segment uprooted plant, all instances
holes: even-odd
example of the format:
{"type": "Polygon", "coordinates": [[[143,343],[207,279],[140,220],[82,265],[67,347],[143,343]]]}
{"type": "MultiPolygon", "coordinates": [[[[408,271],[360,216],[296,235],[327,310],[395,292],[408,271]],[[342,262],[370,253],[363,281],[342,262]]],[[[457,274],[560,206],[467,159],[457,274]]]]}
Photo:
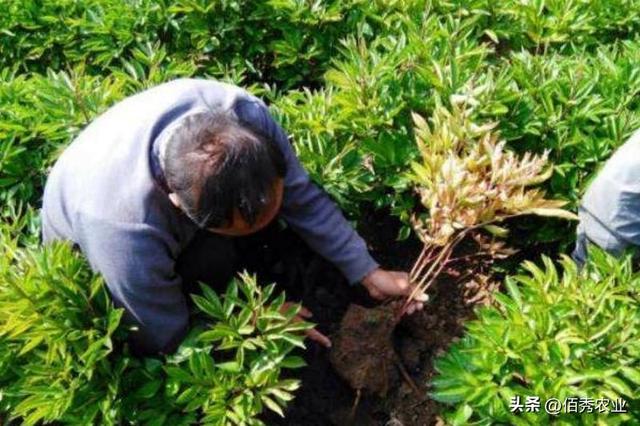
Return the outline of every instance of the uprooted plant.
{"type": "Polygon", "coordinates": [[[494,130],[494,123],[476,125],[472,119],[473,108],[476,103],[474,96],[482,89],[474,89],[470,95],[452,97],[450,110],[437,101],[430,126],[421,116],[414,114],[416,140],[422,160],[412,164],[411,178],[424,208],[424,212],[415,212],[412,217],[413,228],[424,245],[410,272],[410,280],[416,287],[404,303],[385,305],[371,310],[351,304],[335,339],[332,361],[338,372],[356,389],[384,395],[388,387],[387,378],[390,361],[395,361],[403,372],[391,342],[391,334],[412,300],[419,294],[428,291],[444,270],[458,260],[468,260],[478,256],[496,256],[496,251],[485,245],[470,255],[452,259],[455,247],[468,236],[484,230],[497,237],[503,237],[508,231],[497,224],[515,216],[532,214],[572,219],[575,215],[563,209],[564,201],[546,199],[543,191],[532,187],[550,178],[553,169],[548,165],[547,152],[537,155],[529,153],[519,156],[505,148],[505,143],[494,130]]]}
{"type": "Polygon", "coordinates": [[[416,128],[416,140],[423,160],[412,164],[412,177],[422,204],[427,210],[427,214],[414,214],[413,219],[413,228],[424,245],[410,273],[410,281],[416,284],[415,289],[406,301],[405,306],[419,293],[427,291],[445,267],[455,259],[451,259],[452,251],[466,236],[475,231],[484,230],[500,238],[508,233],[507,229],[497,225],[506,219],[529,214],[575,219],[575,214],[562,209],[564,201],[546,199],[543,191],[532,187],[548,179],[552,172],[552,167],[548,166],[548,152],[538,155],[527,153],[520,157],[505,148],[506,141],[500,140],[493,123],[478,126],[471,121],[473,97],[461,96],[453,99],[451,112],[440,105],[435,110],[431,126],[417,114],[413,115],[416,128]]]}

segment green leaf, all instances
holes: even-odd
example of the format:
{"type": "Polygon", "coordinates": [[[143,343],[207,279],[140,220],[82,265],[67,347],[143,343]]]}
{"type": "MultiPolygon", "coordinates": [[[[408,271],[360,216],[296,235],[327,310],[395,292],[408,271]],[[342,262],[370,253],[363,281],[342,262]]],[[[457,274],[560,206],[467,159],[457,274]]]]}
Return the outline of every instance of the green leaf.
{"type": "Polygon", "coordinates": [[[628,385],[624,381],[617,377],[612,376],[605,379],[604,383],[612,388],[618,393],[625,396],[629,397],[633,397],[634,394],[628,385]]]}
{"type": "Polygon", "coordinates": [[[495,225],[489,224],[490,225],[486,225],[482,228],[484,229],[493,235],[494,235],[501,238],[505,238],[507,237],[509,232],[506,228],[495,225]]]}
{"type": "Polygon", "coordinates": [[[179,367],[169,366],[171,367],[166,367],[166,371],[169,377],[179,382],[191,383],[194,379],[188,372],[179,367]]]}
{"type": "Polygon", "coordinates": [[[209,300],[201,296],[197,295],[192,295],[192,298],[197,307],[203,312],[216,319],[220,319],[224,318],[224,314],[222,310],[217,306],[209,300]]]}
{"type": "Polygon", "coordinates": [[[522,296],[518,287],[518,285],[515,280],[511,279],[512,278],[507,278],[504,283],[511,297],[516,303],[519,309],[522,310],[524,305],[523,304],[522,296]]]}
{"type": "Polygon", "coordinates": [[[631,367],[624,366],[619,368],[624,377],[628,379],[634,383],[635,385],[639,385],[640,387],[640,369],[631,367]]]}
{"type": "Polygon", "coordinates": [[[162,380],[152,380],[142,385],[139,389],[135,391],[135,397],[140,398],[148,399],[154,396],[158,391],[162,385],[162,380]]]}
{"type": "Polygon", "coordinates": [[[431,396],[434,400],[445,403],[456,403],[464,400],[465,397],[469,390],[463,386],[457,386],[435,391],[436,392],[431,393],[431,396]]]}
{"type": "Polygon", "coordinates": [[[265,395],[264,394],[261,398],[262,402],[272,411],[276,413],[280,416],[284,418],[284,413],[281,408],[277,403],[267,396],[265,395]]]}
{"type": "Polygon", "coordinates": [[[306,363],[303,358],[302,358],[298,356],[291,356],[284,358],[285,359],[281,362],[281,366],[284,368],[294,369],[299,368],[306,366],[306,363]]]}
{"type": "Polygon", "coordinates": [[[454,414],[451,420],[454,426],[460,425],[464,425],[468,424],[469,419],[473,413],[473,409],[469,405],[465,404],[459,407],[454,414]]]}
{"type": "Polygon", "coordinates": [[[242,371],[242,365],[241,365],[235,361],[228,361],[230,362],[226,362],[215,364],[217,368],[226,372],[233,373],[238,373],[242,371]]]}
{"type": "Polygon", "coordinates": [[[485,29],[484,34],[485,34],[496,44],[500,43],[499,42],[499,40],[495,32],[489,29],[485,29]]]}
{"type": "Polygon", "coordinates": [[[23,346],[18,354],[20,356],[22,356],[26,354],[41,344],[44,340],[45,336],[36,336],[28,340],[28,343],[23,346]]]}

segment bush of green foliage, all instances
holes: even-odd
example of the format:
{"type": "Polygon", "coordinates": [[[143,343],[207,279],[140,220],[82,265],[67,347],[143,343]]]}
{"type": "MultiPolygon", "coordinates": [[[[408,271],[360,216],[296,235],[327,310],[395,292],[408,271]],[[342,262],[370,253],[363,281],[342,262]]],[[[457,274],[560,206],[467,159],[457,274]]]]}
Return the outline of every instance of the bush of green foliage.
{"type": "Polygon", "coordinates": [[[633,271],[631,257],[619,260],[595,249],[591,251],[591,263],[581,272],[571,259],[564,257],[557,267],[546,257],[541,267],[527,261],[522,274],[508,278],[505,282],[507,294],[496,294],[497,306],[481,308],[477,313],[477,319],[467,324],[465,336],[436,362],[437,376],[433,381],[433,398],[454,406],[448,418],[454,424],[562,424],[591,425],[603,420],[608,424],[637,424],[640,420],[640,274],[633,271]],[[548,416],[543,406],[548,398],[556,398],[562,401],[569,397],[578,398],[625,400],[627,414],[602,413],[597,410],[548,416]],[[541,405],[538,412],[512,412],[512,398],[519,397],[523,405],[527,396],[540,397],[541,405]]]}
{"type": "Polygon", "coordinates": [[[317,2],[312,5],[295,0],[273,0],[269,1],[229,0],[213,2],[206,0],[155,1],[151,0],[83,0],[43,1],[21,0],[7,4],[0,18],[0,26],[4,31],[0,43],[0,66],[43,73],[49,68],[59,70],[85,63],[92,74],[105,74],[105,70],[126,66],[138,47],[147,44],[162,46],[175,61],[195,63],[200,73],[220,77],[224,75],[248,78],[253,81],[269,81],[287,87],[303,83],[315,84],[321,77],[342,38],[360,29],[370,36],[386,29],[385,18],[396,13],[408,14],[420,6],[421,2],[389,2],[383,3],[358,0],[317,2]]]}
{"type": "Polygon", "coordinates": [[[122,310],[113,308],[101,277],[91,272],[86,262],[67,244],[55,244],[45,248],[19,248],[11,232],[4,228],[0,235],[0,418],[15,419],[26,425],[54,422],[61,424],[116,424],[174,425],[205,424],[216,425],[239,424],[259,424],[258,415],[266,408],[281,414],[285,405],[298,385],[297,381],[280,379],[281,370],[305,365],[301,358],[290,353],[297,347],[303,347],[301,332],[309,327],[308,323],[294,321],[297,308],[293,307],[283,312],[284,294],[274,296],[274,286],[258,287],[254,277],[246,275],[232,282],[222,298],[206,286],[202,286],[202,294],[193,296],[197,309],[194,315],[194,328],[175,354],[159,359],[140,359],[129,355],[126,342],[127,329],[121,322],[122,310]]]}
{"type": "MultiPolygon", "coordinates": [[[[602,161],[639,125],[637,96],[640,79],[634,69],[639,50],[635,37],[640,10],[634,1],[618,0],[607,6],[595,1],[500,2],[472,1],[321,2],[312,6],[293,0],[208,2],[175,0],[158,2],[117,0],[45,2],[22,0],[10,3],[0,18],[0,58],[0,187],[3,204],[24,200],[36,206],[47,168],[66,144],[92,119],[115,102],[142,89],[181,76],[219,78],[243,84],[272,103],[274,111],[292,137],[301,159],[315,180],[357,221],[362,204],[387,207],[405,222],[414,204],[405,173],[416,156],[410,112],[428,116],[433,112],[433,99],[462,95],[473,88],[486,87],[476,112],[496,121],[513,150],[550,151],[557,168],[546,189],[575,205],[587,182],[602,161]]],[[[532,233],[534,240],[548,241],[571,236],[571,228],[555,224],[532,233]]]]}

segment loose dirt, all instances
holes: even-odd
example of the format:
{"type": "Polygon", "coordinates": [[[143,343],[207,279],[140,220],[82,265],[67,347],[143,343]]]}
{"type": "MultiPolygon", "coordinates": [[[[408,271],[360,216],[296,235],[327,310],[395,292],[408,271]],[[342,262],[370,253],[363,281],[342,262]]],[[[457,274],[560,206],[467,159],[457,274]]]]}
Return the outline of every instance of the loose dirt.
{"type": "MultiPolygon", "coordinates": [[[[473,306],[489,301],[497,286],[477,273],[455,277],[446,276],[430,290],[430,300],[423,311],[404,317],[394,328],[392,303],[371,311],[376,305],[361,286],[350,286],[336,269],[309,250],[292,232],[272,228],[247,241],[251,254],[245,266],[267,282],[277,281],[291,300],[298,300],[311,310],[318,329],[332,338],[334,347],[330,351],[308,340],[304,356],[308,366],[288,374],[301,380],[302,384],[286,411],[284,419],[268,413],[263,419],[269,425],[382,425],[405,426],[438,424],[442,406],[429,398],[429,382],[434,377],[433,360],[445,351],[452,341],[462,335],[465,322],[473,317],[473,306]],[[401,375],[400,366],[406,371],[406,376],[401,375]],[[361,389],[358,403],[356,389],[361,389]]],[[[367,241],[374,256],[382,266],[389,269],[408,270],[421,249],[417,240],[395,241],[399,224],[382,213],[366,219],[359,230],[367,241]]]]}

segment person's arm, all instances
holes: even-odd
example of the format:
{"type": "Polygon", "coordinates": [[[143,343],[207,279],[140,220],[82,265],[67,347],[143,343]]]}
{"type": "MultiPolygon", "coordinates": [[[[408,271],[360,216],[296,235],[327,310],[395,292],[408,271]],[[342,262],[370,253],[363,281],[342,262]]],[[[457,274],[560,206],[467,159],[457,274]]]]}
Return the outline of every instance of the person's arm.
{"type": "Polygon", "coordinates": [[[283,129],[273,120],[266,107],[258,100],[242,99],[235,104],[235,113],[241,122],[276,143],[285,156],[287,170],[284,182],[285,188],[281,216],[303,239],[312,249],[338,267],[350,283],[356,283],[379,267],[376,261],[371,257],[364,241],[347,221],[339,209],[326,193],[313,184],[309,176],[300,163],[283,129]]]}
{"type": "MultiPolygon", "coordinates": [[[[310,178],[300,163],[283,129],[274,121],[265,105],[260,100],[242,99],[235,104],[234,111],[241,122],[275,142],[284,154],[287,165],[287,172],[285,178],[285,193],[282,209],[282,217],[305,241],[314,250],[337,266],[352,284],[361,282],[373,298],[383,300],[389,297],[408,296],[414,289],[406,272],[387,271],[381,268],[371,256],[364,241],[348,223],[338,208],[329,198],[327,194],[312,183],[310,178]]],[[[422,309],[427,296],[420,292],[407,310],[407,314],[422,309]]]]}
{"type": "Polygon", "coordinates": [[[79,224],[79,245],[94,270],[102,274],[115,305],[125,309],[124,321],[137,326],[137,330],[131,333],[129,339],[133,352],[139,355],[150,355],[173,352],[186,334],[188,326],[188,311],[179,276],[175,273],[173,260],[163,233],[147,225],[113,224],[98,220],[83,218],[79,224]]]}

